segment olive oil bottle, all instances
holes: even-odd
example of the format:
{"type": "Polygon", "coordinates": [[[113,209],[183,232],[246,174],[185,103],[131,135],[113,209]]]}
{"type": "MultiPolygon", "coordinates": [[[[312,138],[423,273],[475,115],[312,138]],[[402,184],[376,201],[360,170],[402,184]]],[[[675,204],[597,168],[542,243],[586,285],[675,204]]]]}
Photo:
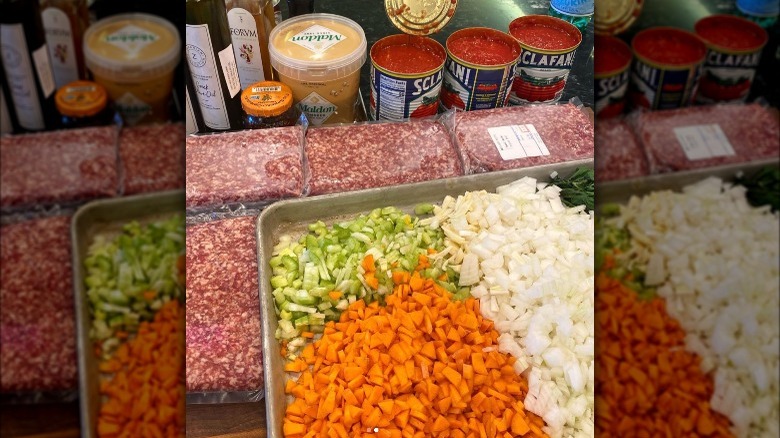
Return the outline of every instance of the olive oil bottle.
{"type": "Polygon", "coordinates": [[[205,127],[214,131],[221,131],[241,128],[243,112],[240,101],[241,87],[236,64],[224,0],[186,0],[186,35],[185,54],[193,85],[193,92],[196,96],[205,127]]]}
{"type": "Polygon", "coordinates": [[[89,15],[87,7],[87,0],[40,0],[41,14],[57,90],[67,84],[79,80],[88,78],[83,53],[83,35],[89,24],[89,15]]]}
{"type": "Polygon", "coordinates": [[[273,79],[273,71],[271,66],[268,45],[270,33],[275,25],[275,20],[272,0],[225,0],[234,53],[238,69],[242,90],[257,82],[273,79]]]}

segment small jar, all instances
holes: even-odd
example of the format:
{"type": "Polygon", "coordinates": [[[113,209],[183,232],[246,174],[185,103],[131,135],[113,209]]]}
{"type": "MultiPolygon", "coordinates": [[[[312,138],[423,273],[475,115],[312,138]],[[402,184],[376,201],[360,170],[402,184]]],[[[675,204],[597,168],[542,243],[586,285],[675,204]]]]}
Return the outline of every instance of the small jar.
{"type": "Polygon", "coordinates": [[[285,84],[274,81],[263,81],[251,85],[242,92],[241,99],[242,106],[245,113],[244,120],[244,127],[248,129],[260,129],[295,125],[299,114],[293,106],[292,90],[285,84]]]}
{"type": "Polygon", "coordinates": [[[60,115],[61,127],[65,129],[109,125],[113,120],[113,115],[108,104],[107,92],[103,86],[94,82],[81,80],[69,83],[59,89],[55,96],[55,103],[60,115]]]}

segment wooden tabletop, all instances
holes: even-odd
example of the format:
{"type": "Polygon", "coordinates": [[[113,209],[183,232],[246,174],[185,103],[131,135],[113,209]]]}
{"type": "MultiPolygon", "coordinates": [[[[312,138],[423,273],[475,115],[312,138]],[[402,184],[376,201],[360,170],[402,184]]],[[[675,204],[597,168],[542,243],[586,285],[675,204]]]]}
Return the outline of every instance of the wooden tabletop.
{"type": "Polygon", "coordinates": [[[243,438],[266,437],[266,425],[265,398],[256,403],[209,404],[205,405],[187,405],[186,412],[186,430],[187,438],[213,437],[226,438],[243,438]]]}
{"type": "MultiPolygon", "coordinates": [[[[193,437],[245,438],[266,437],[265,400],[254,403],[237,403],[212,405],[188,405],[186,409],[186,434],[188,438],[193,437]]],[[[3,404],[0,408],[0,437],[51,438],[76,438],[80,437],[78,402],[64,403],[14,405],[3,404]]]]}
{"type": "Polygon", "coordinates": [[[0,408],[0,437],[53,438],[76,438],[80,437],[79,420],[79,408],[78,401],[67,403],[23,404],[3,404],[0,408]]]}

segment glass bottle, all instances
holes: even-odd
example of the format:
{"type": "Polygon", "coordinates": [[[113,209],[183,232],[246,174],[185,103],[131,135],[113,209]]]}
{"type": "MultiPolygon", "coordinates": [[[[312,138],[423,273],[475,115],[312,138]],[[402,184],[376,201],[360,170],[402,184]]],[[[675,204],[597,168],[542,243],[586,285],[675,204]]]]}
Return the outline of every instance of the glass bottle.
{"type": "Polygon", "coordinates": [[[8,108],[4,97],[4,93],[2,88],[0,88],[0,135],[10,134],[14,131],[13,124],[11,120],[10,112],[8,108]]]}
{"type": "Polygon", "coordinates": [[[56,85],[58,89],[71,82],[87,78],[83,52],[83,35],[89,24],[89,14],[86,0],[41,0],[40,3],[42,20],[45,32],[56,85]]]}
{"type": "Polygon", "coordinates": [[[54,104],[54,94],[56,87],[53,76],[40,13],[38,0],[1,0],[2,14],[0,14],[0,53],[2,57],[3,72],[9,88],[9,104],[13,105],[18,123],[23,131],[39,131],[56,127],[57,114],[54,104]]]}
{"type": "Polygon", "coordinates": [[[255,83],[260,81],[273,79],[273,71],[271,66],[268,45],[268,38],[272,29],[275,25],[272,0],[225,0],[234,53],[238,69],[242,90],[255,83]]]}
{"type": "Polygon", "coordinates": [[[594,0],[550,0],[549,15],[554,17],[559,18],[571,23],[584,33],[594,14],[594,0]]]}
{"type": "Polygon", "coordinates": [[[193,90],[197,98],[205,126],[209,130],[221,131],[241,128],[243,115],[240,100],[241,87],[235,60],[224,0],[186,0],[186,39],[185,54],[193,84],[193,90]]]}
{"type": "Polygon", "coordinates": [[[295,125],[299,115],[293,104],[292,90],[286,85],[280,82],[272,81],[263,81],[251,85],[242,92],[242,106],[245,113],[244,122],[244,127],[248,129],[260,129],[289,126],[295,125]]]}
{"type": "Polygon", "coordinates": [[[301,15],[313,13],[314,11],[314,0],[287,0],[288,7],[289,13],[289,18],[301,15]]]}
{"type": "Polygon", "coordinates": [[[194,89],[192,77],[185,62],[185,99],[186,103],[185,110],[185,120],[186,134],[188,135],[204,131],[204,126],[203,119],[194,89]]]}
{"type": "Polygon", "coordinates": [[[283,18],[280,3],[281,5],[281,0],[273,0],[273,6],[275,18],[275,25],[279,25],[283,20],[283,18]]]}

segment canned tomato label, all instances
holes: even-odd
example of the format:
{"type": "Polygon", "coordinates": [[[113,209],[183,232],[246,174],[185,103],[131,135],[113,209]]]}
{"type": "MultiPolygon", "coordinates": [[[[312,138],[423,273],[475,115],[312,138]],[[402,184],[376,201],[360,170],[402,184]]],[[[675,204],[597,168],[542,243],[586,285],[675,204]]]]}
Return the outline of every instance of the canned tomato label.
{"type": "Polygon", "coordinates": [[[406,35],[393,35],[381,39],[373,45],[370,52],[371,60],[371,74],[370,115],[375,120],[388,120],[399,121],[404,119],[437,115],[442,81],[442,69],[447,55],[442,45],[430,38],[406,35]]]}
{"type": "Polygon", "coordinates": [[[453,33],[446,41],[447,57],[444,68],[443,87],[441,94],[441,103],[446,109],[457,108],[467,110],[487,109],[505,106],[508,102],[509,94],[515,74],[515,69],[521,50],[519,43],[507,34],[490,28],[466,28],[453,33]]]}
{"type": "Polygon", "coordinates": [[[697,82],[705,56],[706,48],[703,42],[692,33],[669,27],[658,27],[644,30],[638,33],[632,41],[632,47],[636,58],[631,77],[634,88],[631,93],[632,100],[636,106],[654,109],[669,109],[683,107],[690,104],[695,93],[697,82]]]}
{"type": "Polygon", "coordinates": [[[595,112],[597,117],[606,118],[622,114],[625,104],[624,98],[628,87],[632,57],[631,49],[626,43],[616,37],[596,35],[594,45],[594,70],[595,92],[595,112]]]}
{"type": "Polygon", "coordinates": [[[707,44],[707,53],[697,95],[697,101],[704,103],[736,101],[744,101],[748,96],[761,56],[762,49],[768,40],[768,34],[764,29],[749,20],[729,15],[714,15],[699,20],[695,26],[695,33],[707,44]]]}
{"type": "Polygon", "coordinates": [[[522,48],[510,99],[513,104],[533,102],[553,102],[559,100],[574,62],[575,52],[582,40],[582,34],[574,25],[558,18],[540,15],[529,15],[513,20],[509,27],[509,33],[518,40],[522,48]]]}

